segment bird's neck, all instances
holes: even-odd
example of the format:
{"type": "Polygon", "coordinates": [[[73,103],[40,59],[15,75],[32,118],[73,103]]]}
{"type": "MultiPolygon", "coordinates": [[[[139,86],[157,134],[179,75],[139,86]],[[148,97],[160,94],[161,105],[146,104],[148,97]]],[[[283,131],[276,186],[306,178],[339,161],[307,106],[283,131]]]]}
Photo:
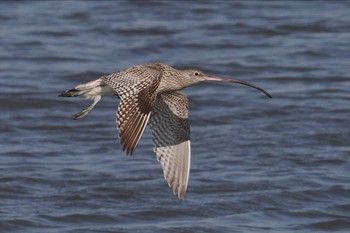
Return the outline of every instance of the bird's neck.
{"type": "Polygon", "coordinates": [[[162,92],[177,91],[182,89],[188,86],[190,86],[183,82],[185,80],[181,72],[181,71],[174,69],[165,69],[167,70],[163,70],[163,75],[160,82],[159,86],[157,90],[159,93],[162,92]]]}

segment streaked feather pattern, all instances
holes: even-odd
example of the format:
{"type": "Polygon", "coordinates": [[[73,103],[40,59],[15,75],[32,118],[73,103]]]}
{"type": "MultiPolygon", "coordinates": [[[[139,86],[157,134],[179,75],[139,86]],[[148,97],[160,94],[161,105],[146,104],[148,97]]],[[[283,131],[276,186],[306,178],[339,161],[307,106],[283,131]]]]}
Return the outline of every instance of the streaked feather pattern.
{"type": "Polygon", "coordinates": [[[151,111],[156,99],[156,90],[159,85],[161,74],[162,76],[161,70],[154,69],[146,67],[142,69],[132,67],[125,70],[106,76],[103,81],[108,85],[114,89],[120,98],[120,102],[117,113],[117,126],[119,130],[119,136],[123,149],[128,155],[132,155],[146,127],[151,111]]]}
{"type": "Polygon", "coordinates": [[[169,186],[173,189],[174,194],[178,195],[180,199],[184,200],[188,184],[190,165],[190,160],[191,156],[190,149],[190,131],[188,119],[188,100],[186,96],[179,92],[173,92],[169,93],[164,93],[159,95],[153,109],[150,120],[150,125],[152,129],[153,140],[155,145],[155,150],[156,156],[163,169],[164,176],[167,181],[169,186]]]}

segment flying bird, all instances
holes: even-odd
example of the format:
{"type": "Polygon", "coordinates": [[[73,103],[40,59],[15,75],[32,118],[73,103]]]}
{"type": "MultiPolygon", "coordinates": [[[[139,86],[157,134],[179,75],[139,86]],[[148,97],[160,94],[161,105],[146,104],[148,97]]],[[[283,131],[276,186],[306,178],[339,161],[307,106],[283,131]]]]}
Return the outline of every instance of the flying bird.
{"type": "Polygon", "coordinates": [[[188,184],[190,169],[191,148],[190,137],[190,129],[188,117],[188,113],[189,105],[187,96],[179,91],[184,88],[203,81],[213,81],[237,83],[245,85],[256,89],[264,93],[267,97],[271,98],[271,95],[261,88],[249,83],[234,79],[210,76],[199,70],[195,69],[188,69],[182,70],[176,69],[168,65],[159,63],[152,63],[133,66],[101,77],[93,81],[83,84],[77,86],[60,94],[59,96],[66,97],[72,97],[81,96],[94,101],[91,105],[74,116],[74,119],[81,119],[87,115],[101,99],[105,95],[115,95],[119,97],[120,101],[117,113],[117,127],[119,131],[120,144],[127,155],[132,155],[136,148],[147,124],[151,126],[156,157],[162,167],[164,176],[168,183],[169,187],[173,189],[174,195],[177,195],[179,199],[184,199],[188,184]]]}

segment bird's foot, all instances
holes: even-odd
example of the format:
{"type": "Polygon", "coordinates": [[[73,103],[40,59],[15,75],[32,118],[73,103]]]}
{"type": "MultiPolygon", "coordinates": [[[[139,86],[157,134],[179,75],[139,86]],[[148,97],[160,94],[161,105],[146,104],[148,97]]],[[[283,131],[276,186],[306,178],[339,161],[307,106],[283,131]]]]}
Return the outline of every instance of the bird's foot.
{"type": "Polygon", "coordinates": [[[74,115],[74,119],[77,120],[79,120],[87,115],[87,114],[93,109],[89,107],[82,110],[82,111],[74,115]]]}

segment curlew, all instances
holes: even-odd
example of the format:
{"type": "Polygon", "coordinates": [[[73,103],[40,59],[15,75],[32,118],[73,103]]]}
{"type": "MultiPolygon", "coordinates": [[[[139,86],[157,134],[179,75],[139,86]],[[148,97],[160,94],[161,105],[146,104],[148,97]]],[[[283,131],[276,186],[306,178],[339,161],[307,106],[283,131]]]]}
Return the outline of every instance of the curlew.
{"type": "Polygon", "coordinates": [[[70,97],[81,96],[93,100],[92,104],[74,116],[74,119],[80,119],[87,115],[100,100],[105,95],[116,95],[120,98],[120,102],[117,112],[117,127],[119,131],[120,144],[127,155],[132,155],[136,148],[148,122],[152,130],[153,141],[155,145],[155,154],[162,167],[164,176],[169,186],[180,199],[184,199],[188,184],[190,169],[191,146],[190,145],[190,129],[188,117],[188,100],[187,96],[178,91],[184,88],[203,81],[216,81],[237,83],[252,87],[262,92],[271,99],[271,95],[261,88],[249,83],[234,79],[209,76],[199,70],[193,69],[179,70],[167,65],[159,63],[132,66],[120,71],[103,76],[93,81],[83,84],[77,86],[73,89],[68,90],[58,95],[64,97],[70,97]]]}

